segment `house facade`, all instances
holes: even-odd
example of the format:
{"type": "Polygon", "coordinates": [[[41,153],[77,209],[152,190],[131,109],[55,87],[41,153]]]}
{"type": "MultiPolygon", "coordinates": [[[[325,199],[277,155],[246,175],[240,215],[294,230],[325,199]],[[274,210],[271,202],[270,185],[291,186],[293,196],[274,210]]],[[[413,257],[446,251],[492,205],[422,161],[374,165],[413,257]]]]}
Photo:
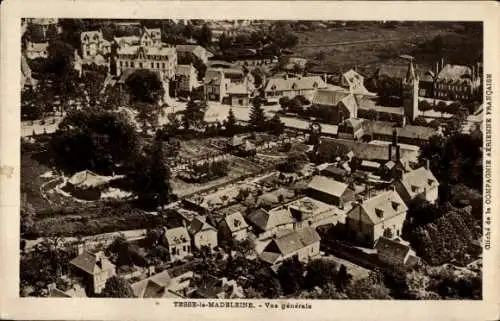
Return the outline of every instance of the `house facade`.
{"type": "Polygon", "coordinates": [[[243,217],[243,215],[239,212],[235,212],[224,217],[223,221],[222,221],[219,229],[220,233],[222,239],[226,240],[230,238],[237,241],[242,241],[248,238],[248,232],[250,228],[243,217]]]}
{"type": "Polygon", "coordinates": [[[472,99],[480,87],[481,83],[481,78],[477,66],[469,66],[445,64],[439,71],[434,82],[433,87],[434,98],[446,100],[453,100],[468,101],[472,99]]]}
{"type": "Polygon", "coordinates": [[[100,251],[95,253],[84,252],[72,260],[70,261],[72,277],[82,277],[85,284],[88,286],[91,293],[100,293],[104,288],[107,280],[116,274],[114,265],[105,257],[104,252],[100,251]]]}
{"type": "Polygon", "coordinates": [[[176,93],[190,93],[194,89],[198,87],[198,82],[197,78],[198,76],[198,72],[194,66],[190,65],[177,65],[175,78],[176,80],[176,93]]]}
{"type": "Polygon", "coordinates": [[[174,47],[166,47],[153,46],[149,47],[143,46],[126,46],[118,48],[117,52],[116,63],[117,76],[120,76],[124,71],[129,70],[147,69],[154,72],[158,72],[162,77],[164,79],[173,79],[177,70],[177,55],[174,47]]]}
{"type": "Polygon", "coordinates": [[[85,60],[92,59],[98,55],[102,55],[103,56],[107,55],[111,53],[111,44],[108,40],[104,39],[103,34],[101,30],[91,31],[82,32],[80,36],[81,44],[82,58],[85,60]]]}
{"type": "Polygon", "coordinates": [[[194,217],[191,221],[187,228],[192,240],[193,245],[199,250],[203,247],[206,247],[212,250],[218,245],[217,229],[216,229],[205,221],[205,219],[200,217],[194,217]]]}
{"type": "Polygon", "coordinates": [[[317,76],[291,77],[285,75],[281,77],[272,77],[267,79],[267,82],[264,88],[264,97],[269,102],[278,102],[280,98],[285,97],[292,99],[298,95],[302,95],[311,100],[315,93],[319,89],[326,88],[326,84],[321,77],[317,76]]]}
{"type": "Polygon", "coordinates": [[[354,204],[351,210],[347,213],[346,224],[346,228],[350,238],[364,245],[373,246],[380,237],[385,236],[389,238],[395,238],[401,235],[404,221],[406,217],[407,207],[397,192],[390,190],[379,194],[361,203],[354,204]]]}
{"type": "Polygon", "coordinates": [[[170,261],[174,261],[181,260],[188,256],[192,254],[191,247],[191,240],[188,232],[185,227],[178,227],[170,229],[164,228],[164,241],[165,245],[168,249],[170,254],[170,261]]]}
{"type": "Polygon", "coordinates": [[[242,69],[232,68],[208,68],[205,73],[204,84],[205,95],[208,100],[212,101],[225,102],[232,105],[241,106],[248,106],[249,100],[254,90],[254,80],[252,75],[243,71],[242,69]]]}

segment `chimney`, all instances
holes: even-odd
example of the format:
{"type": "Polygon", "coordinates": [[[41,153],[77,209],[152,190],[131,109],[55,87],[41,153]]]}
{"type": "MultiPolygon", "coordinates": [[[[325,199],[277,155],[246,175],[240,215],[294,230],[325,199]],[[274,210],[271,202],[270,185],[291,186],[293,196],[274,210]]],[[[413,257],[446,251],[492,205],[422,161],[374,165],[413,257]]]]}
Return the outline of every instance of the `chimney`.
{"type": "Polygon", "coordinates": [[[84,250],[85,250],[85,246],[84,243],[79,243],[77,246],[77,254],[78,256],[82,254],[83,254],[84,250]]]}
{"type": "Polygon", "coordinates": [[[155,274],[155,266],[152,265],[148,267],[148,276],[151,276],[155,274]]]}
{"type": "Polygon", "coordinates": [[[428,170],[430,170],[430,163],[429,159],[425,159],[425,168],[428,170]]]}
{"type": "Polygon", "coordinates": [[[438,75],[439,71],[439,62],[436,62],[435,75],[436,77],[438,75]]]}
{"type": "Polygon", "coordinates": [[[400,161],[400,147],[398,144],[396,147],[396,160],[397,162],[400,161]]]}
{"type": "Polygon", "coordinates": [[[393,146],[397,146],[398,144],[398,137],[396,128],[394,128],[393,131],[392,144],[393,146]]]}
{"type": "Polygon", "coordinates": [[[441,60],[441,70],[443,70],[444,66],[444,57],[442,57],[441,60]]]}

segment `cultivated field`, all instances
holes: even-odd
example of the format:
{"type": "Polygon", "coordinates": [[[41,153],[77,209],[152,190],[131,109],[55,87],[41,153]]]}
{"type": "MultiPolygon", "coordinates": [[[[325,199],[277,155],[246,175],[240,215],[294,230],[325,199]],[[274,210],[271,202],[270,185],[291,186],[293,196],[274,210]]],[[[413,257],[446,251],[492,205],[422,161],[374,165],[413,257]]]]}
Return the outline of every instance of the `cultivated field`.
{"type": "Polygon", "coordinates": [[[417,47],[422,43],[433,40],[438,34],[444,37],[453,37],[453,42],[457,42],[462,46],[471,39],[463,35],[463,30],[462,26],[450,23],[445,26],[437,24],[423,23],[410,23],[405,25],[392,26],[380,24],[351,26],[312,31],[298,32],[299,43],[294,49],[295,55],[307,58],[314,64],[313,70],[323,71],[331,73],[338,73],[347,69],[357,67],[359,71],[366,75],[371,75],[380,64],[405,63],[398,55],[405,54],[413,54],[419,67],[427,69],[435,67],[435,55],[428,55],[417,47]]]}

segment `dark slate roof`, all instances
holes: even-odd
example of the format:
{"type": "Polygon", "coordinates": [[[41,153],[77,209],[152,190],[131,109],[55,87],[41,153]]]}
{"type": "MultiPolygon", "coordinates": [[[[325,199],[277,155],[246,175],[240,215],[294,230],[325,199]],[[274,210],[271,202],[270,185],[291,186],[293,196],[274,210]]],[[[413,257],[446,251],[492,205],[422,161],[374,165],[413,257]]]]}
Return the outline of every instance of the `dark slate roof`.
{"type": "Polygon", "coordinates": [[[378,253],[384,252],[388,252],[391,256],[396,257],[401,264],[403,265],[404,259],[411,249],[410,247],[394,240],[389,239],[385,237],[380,237],[377,241],[375,245],[375,249],[376,249],[378,253]]]}

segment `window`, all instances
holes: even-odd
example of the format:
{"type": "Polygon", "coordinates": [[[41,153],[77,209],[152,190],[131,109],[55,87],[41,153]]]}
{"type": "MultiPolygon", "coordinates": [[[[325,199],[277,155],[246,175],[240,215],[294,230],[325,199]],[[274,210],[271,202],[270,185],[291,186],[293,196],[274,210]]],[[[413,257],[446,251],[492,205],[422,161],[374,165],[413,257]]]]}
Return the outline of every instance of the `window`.
{"type": "Polygon", "coordinates": [[[150,63],[152,70],[154,67],[154,63],[152,62],[150,63]]]}
{"type": "Polygon", "coordinates": [[[125,67],[128,67],[128,61],[125,61],[125,67]]]}
{"type": "Polygon", "coordinates": [[[187,246],[183,245],[183,251],[186,252],[186,247],[187,246]]]}
{"type": "Polygon", "coordinates": [[[123,62],[121,60],[119,63],[120,67],[124,66],[123,65],[123,62]]]}
{"type": "Polygon", "coordinates": [[[141,61],[139,64],[139,68],[143,69],[141,68],[143,68],[143,64],[141,61]]]}
{"type": "Polygon", "coordinates": [[[90,56],[90,51],[87,51],[86,54],[88,56],[90,56]]]}
{"type": "Polygon", "coordinates": [[[419,190],[419,188],[417,186],[413,185],[411,186],[411,190],[413,193],[417,193],[419,190]]]}
{"type": "Polygon", "coordinates": [[[134,62],[131,62],[130,65],[133,69],[135,65],[134,62]]]}
{"type": "Polygon", "coordinates": [[[382,218],[383,216],[383,210],[381,209],[376,208],[375,210],[375,214],[376,214],[378,218],[382,218]]]}
{"type": "Polygon", "coordinates": [[[156,68],[159,69],[160,67],[160,63],[156,63],[156,68]]]}
{"type": "Polygon", "coordinates": [[[162,69],[165,69],[165,63],[162,63],[162,69]]]}

